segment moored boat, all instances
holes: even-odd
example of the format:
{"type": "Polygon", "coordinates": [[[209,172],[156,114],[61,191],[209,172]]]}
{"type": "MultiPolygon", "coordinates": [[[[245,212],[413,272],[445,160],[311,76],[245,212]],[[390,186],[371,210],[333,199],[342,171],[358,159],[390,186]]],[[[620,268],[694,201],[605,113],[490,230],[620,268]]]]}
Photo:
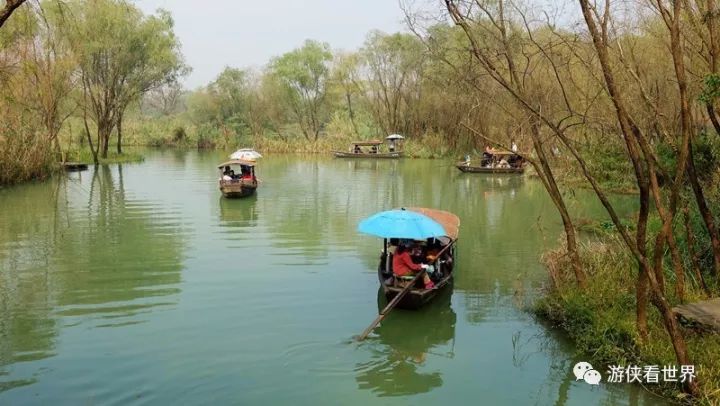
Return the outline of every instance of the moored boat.
{"type": "Polygon", "coordinates": [[[387,151],[381,151],[382,144],[384,145],[383,141],[378,140],[362,141],[356,141],[352,142],[349,151],[332,151],[335,157],[340,158],[358,158],[385,159],[389,158],[391,159],[403,157],[403,152],[400,150],[396,150],[395,141],[393,138],[388,146],[387,151]]]}
{"type": "Polygon", "coordinates": [[[455,165],[459,170],[465,173],[479,173],[502,174],[523,174],[525,169],[524,166],[514,167],[496,167],[488,166],[470,165],[463,161],[460,162],[455,165]]]}
{"type": "Polygon", "coordinates": [[[456,166],[459,170],[465,173],[478,173],[501,174],[523,174],[526,163],[525,155],[521,153],[517,152],[515,143],[513,141],[513,150],[499,150],[486,147],[481,160],[479,164],[473,164],[469,155],[467,155],[465,160],[457,163],[456,166]]]}
{"type": "Polygon", "coordinates": [[[246,197],[254,194],[258,186],[258,182],[255,173],[255,162],[248,160],[234,159],[217,166],[220,171],[219,188],[225,198],[237,198],[246,197]],[[239,169],[238,173],[234,172],[236,168],[239,169]]]}

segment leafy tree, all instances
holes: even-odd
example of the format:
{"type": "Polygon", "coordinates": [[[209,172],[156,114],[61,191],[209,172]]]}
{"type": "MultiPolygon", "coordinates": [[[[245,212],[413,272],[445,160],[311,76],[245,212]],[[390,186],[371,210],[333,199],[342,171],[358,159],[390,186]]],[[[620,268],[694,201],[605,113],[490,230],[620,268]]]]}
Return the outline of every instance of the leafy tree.
{"type": "Polygon", "coordinates": [[[369,35],[361,52],[368,74],[365,84],[365,92],[368,96],[368,102],[377,124],[387,134],[398,132],[409,133],[413,124],[418,122],[417,111],[422,92],[423,70],[426,58],[426,51],[424,46],[414,35],[398,33],[390,35],[375,31],[369,35]]]}
{"type": "Polygon", "coordinates": [[[173,32],[173,21],[169,14],[161,10],[157,16],[146,16],[132,4],[121,0],[88,0],[72,4],[76,23],[66,31],[67,39],[79,65],[80,76],[83,86],[83,107],[97,126],[98,151],[102,157],[107,157],[110,137],[114,128],[118,131],[118,152],[121,152],[123,115],[129,104],[140,99],[141,95],[152,89],[171,82],[188,70],[183,64],[179,42],[173,32]]]}
{"type": "Polygon", "coordinates": [[[272,61],[270,65],[270,71],[282,86],[285,93],[284,100],[293,116],[300,126],[304,136],[309,140],[317,140],[322,127],[329,117],[326,100],[327,88],[327,82],[329,75],[329,65],[332,60],[332,54],[328,44],[309,40],[301,48],[291,51],[272,61]]]}

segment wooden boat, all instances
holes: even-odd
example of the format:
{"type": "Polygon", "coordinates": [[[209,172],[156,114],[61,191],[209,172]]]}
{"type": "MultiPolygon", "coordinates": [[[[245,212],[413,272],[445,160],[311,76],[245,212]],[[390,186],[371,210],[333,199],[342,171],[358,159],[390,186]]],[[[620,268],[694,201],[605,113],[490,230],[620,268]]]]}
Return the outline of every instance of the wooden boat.
{"type": "Polygon", "coordinates": [[[237,198],[246,197],[254,194],[258,186],[258,182],[255,173],[255,167],[256,163],[252,161],[240,160],[232,160],[221,164],[217,166],[220,171],[219,188],[225,198],[237,198]],[[240,168],[236,176],[234,168],[240,168]],[[234,171],[230,175],[228,171],[234,171]]]}
{"type": "Polygon", "coordinates": [[[469,165],[464,162],[460,162],[455,166],[461,171],[467,173],[478,173],[501,174],[523,174],[525,169],[524,166],[514,167],[493,167],[489,166],[469,165]]]}
{"type": "Polygon", "coordinates": [[[66,162],[62,163],[62,165],[65,170],[69,172],[83,171],[88,169],[88,164],[84,163],[74,162],[66,162]]]}
{"type": "Polygon", "coordinates": [[[339,151],[333,151],[334,156],[338,158],[355,158],[390,159],[399,158],[403,156],[403,152],[394,150],[394,140],[387,152],[380,151],[380,147],[384,144],[383,141],[377,140],[371,140],[369,141],[356,141],[352,142],[348,152],[339,151]],[[366,150],[361,147],[370,147],[366,150]]]}
{"type": "MultiPolygon", "coordinates": [[[[430,263],[435,266],[437,273],[441,275],[435,282],[435,289],[425,289],[422,285],[422,280],[405,295],[396,306],[405,309],[418,309],[432,300],[444,291],[452,288],[453,283],[455,250],[458,237],[460,219],[457,216],[447,211],[425,208],[407,208],[407,210],[414,211],[426,215],[442,225],[449,235],[436,239],[442,248],[436,259],[430,263]]],[[[378,269],[378,278],[382,289],[388,301],[402,291],[405,286],[392,274],[392,257],[390,241],[385,239],[378,269]]]]}
{"type": "Polygon", "coordinates": [[[473,165],[469,160],[457,162],[456,167],[461,171],[467,173],[479,173],[502,174],[520,174],[524,173],[525,161],[522,154],[519,155],[512,151],[496,150],[489,150],[490,155],[484,154],[484,158],[480,165],[473,165]],[[502,166],[502,162],[509,163],[509,166],[502,166]]]}

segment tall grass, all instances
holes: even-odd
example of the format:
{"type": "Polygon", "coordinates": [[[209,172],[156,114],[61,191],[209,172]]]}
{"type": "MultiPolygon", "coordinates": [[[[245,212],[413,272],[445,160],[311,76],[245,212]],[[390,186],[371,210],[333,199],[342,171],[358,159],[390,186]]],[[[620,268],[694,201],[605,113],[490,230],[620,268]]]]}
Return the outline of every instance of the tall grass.
{"type": "Polygon", "coordinates": [[[4,117],[4,122],[0,127],[0,185],[8,185],[31,180],[44,180],[59,168],[54,162],[52,147],[45,137],[25,126],[18,120],[14,120],[10,117],[4,117]]]}

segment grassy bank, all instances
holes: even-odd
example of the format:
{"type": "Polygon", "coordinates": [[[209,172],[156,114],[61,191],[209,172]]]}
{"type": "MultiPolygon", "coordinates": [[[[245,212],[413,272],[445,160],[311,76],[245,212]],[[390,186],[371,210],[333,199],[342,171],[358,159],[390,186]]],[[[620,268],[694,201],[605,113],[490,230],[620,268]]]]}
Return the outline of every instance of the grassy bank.
{"type": "MultiPolygon", "coordinates": [[[[560,250],[547,253],[543,258],[550,274],[552,284],[546,295],[534,305],[534,312],[568,334],[593,365],[604,365],[597,369],[606,377],[607,365],[640,365],[677,365],[672,346],[657,311],[649,305],[649,338],[646,344],[640,340],[635,327],[635,289],[637,270],[634,263],[619,240],[611,236],[605,236],[599,240],[582,245],[580,253],[584,268],[588,272],[589,284],[585,291],[577,290],[573,281],[573,275],[567,259],[560,250]]],[[[701,398],[692,400],[693,404],[720,404],[720,335],[703,333],[689,329],[684,330],[690,356],[696,368],[696,374],[700,384],[701,398]]],[[[670,384],[645,384],[646,388],[673,400],[690,402],[681,391],[681,386],[670,384]]],[[[688,301],[703,299],[688,283],[688,301]]],[[[612,383],[606,385],[622,385],[612,383]]]]}
{"type": "MultiPolygon", "coordinates": [[[[109,151],[106,158],[99,157],[99,164],[112,164],[123,163],[144,162],[144,156],[135,152],[124,152],[120,154],[114,151],[109,151]]],[[[65,158],[67,162],[78,162],[90,164],[93,164],[93,156],[91,151],[87,149],[75,149],[77,150],[68,151],[65,158]]]]}

